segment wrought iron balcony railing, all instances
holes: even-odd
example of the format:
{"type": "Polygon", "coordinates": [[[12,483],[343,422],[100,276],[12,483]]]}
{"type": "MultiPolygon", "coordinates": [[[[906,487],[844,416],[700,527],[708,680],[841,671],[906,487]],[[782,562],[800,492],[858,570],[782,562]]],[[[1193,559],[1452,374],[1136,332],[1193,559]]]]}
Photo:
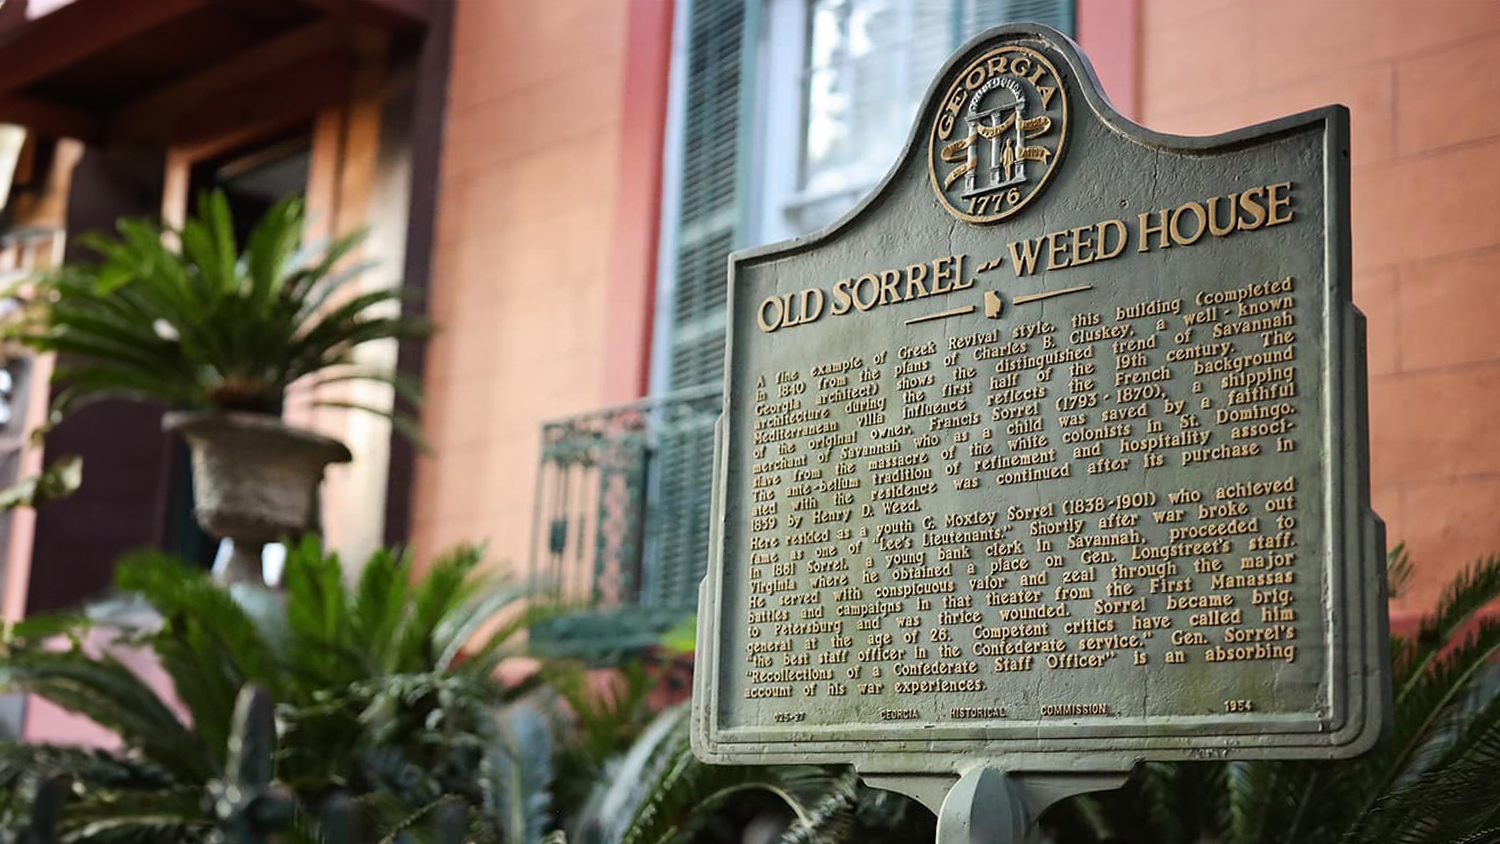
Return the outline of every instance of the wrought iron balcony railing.
{"type": "Polygon", "coordinates": [[[721,409],[721,391],[717,386],[689,390],[549,422],[543,428],[531,565],[533,580],[547,585],[558,599],[586,608],[551,620],[532,630],[533,646],[545,652],[606,660],[657,642],[662,632],[693,613],[707,557],[715,421],[721,409]]]}

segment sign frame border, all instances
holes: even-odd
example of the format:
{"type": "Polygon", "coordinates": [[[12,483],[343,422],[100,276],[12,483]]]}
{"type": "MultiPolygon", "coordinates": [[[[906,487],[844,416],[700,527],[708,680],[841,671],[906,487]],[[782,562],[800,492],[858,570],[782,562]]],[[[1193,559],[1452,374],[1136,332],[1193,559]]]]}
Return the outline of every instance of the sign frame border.
{"type": "Polygon", "coordinates": [[[880,183],[848,212],[823,229],[793,239],[734,252],[729,256],[723,411],[716,424],[709,565],[700,587],[691,735],[692,751],[703,761],[716,764],[852,763],[862,772],[947,775],[976,760],[993,760],[1012,771],[1124,770],[1141,760],[1333,759],[1356,756],[1370,749],[1383,733],[1391,713],[1384,524],[1370,507],[1365,319],[1352,302],[1350,219],[1349,110],[1335,104],[1205,137],[1157,133],[1119,114],[1103,94],[1092,66],[1074,41],[1041,24],[1011,24],[986,30],[955,51],[929,85],[905,145],[880,183]],[[1289,730],[1266,731],[1267,719],[1234,718],[1241,729],[1221,729],[1230,722],[1224,715],[1167,716],[1182,729],[1141,730],[1136,718],[1128,735],[1109,735],[1097,725],[1062,720],[1030,729],[1031,739],[984,737],[985,726],[955,724],[943,737],[922,738],[910,724],[870,725],[874,737],[820,736],[837,728],[790,727],[737,736],[717,724],[720,628],[727,491],[723,476],[730,447],[724,424],[733,409],[734,313],[742,293],[738,269],[747,263],[801,253],[837,238],[844,227],[883,200],[903,166],[924,148],[925,120],[949,76],[979,51],[999,46],[1007,39],[1039,40],[1065,62],[1089,111],[1112,133],[1137,144],[1189,153],[1210,154],[1320,127],[1323,135],[1324,277],[1323,345],[1339,355],[1327,354],[1317,381],[1329,398],[1322,424],[1330,457],[1324,464],[1328,594],[1322,610],[1329,619],[1347,619],[1327,630],[1329,699],[1341,709],[1322,716],[1281,716],[1304,723],[1289,730]]]}

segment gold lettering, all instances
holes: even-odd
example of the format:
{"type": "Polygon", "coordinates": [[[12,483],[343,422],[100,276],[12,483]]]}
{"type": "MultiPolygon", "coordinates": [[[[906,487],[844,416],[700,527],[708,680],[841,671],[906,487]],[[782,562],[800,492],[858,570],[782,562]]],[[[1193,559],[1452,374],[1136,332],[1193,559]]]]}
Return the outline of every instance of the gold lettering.
{"type": "Polygon", "coordinates": [[[932,296],[949,292],[954,288],[942,286],[944,281],[952,281],[956,279],[955,256],[950,255],[933,260],[933,269],[932,296]]]}
{"type": "Polygon", "coordinates": [[[1126,223],[1116,218],[1098,223],[1098,250],[1096,260],[1107,260],[1118,256],[1125,248],[1127,237],[1126,223]],[[1114,232],[1116,239],[1116,243],[1113,249],[1109,249],[1107,234],[1110,230],[1114,232]]]}
{"type": "Polygon", "coordinates": [[[1168,210],[1164,209],[1156,212],[1143,212],[1139,215],[1139,241],[1138,252],[1148,252],[1151,248],[1149,241],[1152,234],[1159,235],[1158,248],[1168,248],[1171,244],[1168,231],[1168,210]],[[1151,225],[1150,219],[1153,213],[1160,217],[1157,225],[1151,225]]]}
{"type": "Polygon", "coordinates": [[[1290,192],[1291,182],[1285,182],[1268,186],[1268,211],[1266,223],[1267,227],[1290,222],[1295,214],[1289,210],[1284,216],[1278,216],[1278,208],[1289,208],[1291,201],[1291,196],[1281,193],[1285,191],[1290,192]]]}
{"type": "Polygon", "coordinates": [[[878,303],[881,291],[879,279],[874,274],[865,274],[858,278],[853,289],[853,302],[855,307],[861,311],[868,311],[878,303]],[[861,289],[866,286],[867,281],[870,292],[867,302],[861,295],[861,289]]]}
{"type": "Polygon", "coordinates": [[[1079,227],[1072,230],[1072,252],[1069,266],[1080,266],[1094,262],[1097,256],[1084,253],[1093,247],[1094,243],[1088,237],[1089,232],[1093,231],[1092,227],[1079,227]]]}
{"type": "Polygon", "coordinates": [[[1206,217],[1204,207],[1196,202],[1187,202],[1176,209],[1172,214],[1170,220],[1170,231],[1172,239],[1177,245],[1190,245],[1197,242],[1204,234],[1206,227],[1206,217]],[[1180,229],[1179,222],[1185,213],[1190,209],[1197,218],[1197,223],[1194,233],[1190,236],[1184,235],[1180,229]]]}
{"type": "Polygon", "coordinates": [[[956,265],[954,273],[956,280],[952,288],[954,290],[968,289],[974,286],[975,282],[975,278],[971,276],[966,282],[963,277],[963,266],[966,254],[961,253],[953,257],[956,265]]]}
{"type": "Polygon", "coordinates": [[[1249,221],[1240,216],[1238,223],[1239,230],[1246,231],[1252,231],[1263,226],[1266,218],[1266,212],[1264,206],[1260,203],[1259,198],[1264,192],[1264,188],[1256,187],[1244,191],[1239,198],[1239,207],[1241,211],[1250,214],[1249,221]]]}
{"type": "Polygon", "coordinates": [[[1048,243],[1048,261],[1045,269],[1050,271],[1069,267],[1069,261],[1064,257],[1060,264],[1057,259],[1068,251],[1068,244],[1064,238],[1067,232],[1052,232],[1045,236],[1048,243]]]}
{"type": "Polygon", "coordinates": [[[1207,205],[1208,227],[1212,235],[1221,237],[1229,234],[1235,230],[1236,224],[1236,205],[1239,195],[1238,193],[1230,193],[1226,197],[1216,196],[1209,199],[1207,205]],[[1226,198],[1229,211],[1229,221],[1223,226],[1218,225],[1218,204],[1226,198]]]}
{"type": "Polygon", "coordinates": [[[895,301],[901,301],[902,297],[896,289],[900,281],[901,273],[897,270],[885,270],[880,273],[880,290],[879,303],[883,305],[895,301]]]}
{"type": "Polygon", "coordinates": [[[834,303],[830,310],[831,315],[841,315],[848,312],[853,306],[852,296],[849,289],[854,280],[846,278],[839,281],[834,285],[832,292],[834,303]]]}
{"type": "Polygon", "coordinates": [[[923,283],[927,276],[928,269],[926,264],[915,264],[907,267],[906,292],[906,298],[925,297],[928,293],[923,283]]]}
{"type": "Polygon", "coordinates": [[[1043,238],[1037,238],[1033,240],[1013,241],[1008,244],[1008,248],[1011,258],[1011,262],[1017,276],[1030,275],[1035,271],[1038,256],[1043,238]]]}
{"type": "Polygon", "coordinates": [[[774,331],[781,326],[784,316],[784,311],[780,297],[771,296],[764,300],[757,312],[757,322],[762,331],[768,333],[774,331]],[[767,306],[775,306],[775,319],[766,319],[767,306]]]}

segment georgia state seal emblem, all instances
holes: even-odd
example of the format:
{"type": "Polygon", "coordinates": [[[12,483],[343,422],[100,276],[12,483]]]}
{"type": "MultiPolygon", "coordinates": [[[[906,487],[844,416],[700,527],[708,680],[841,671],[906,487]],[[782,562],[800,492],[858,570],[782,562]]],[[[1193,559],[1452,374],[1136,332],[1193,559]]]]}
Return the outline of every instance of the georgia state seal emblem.
{"type": "Polygon", "coordinates": [[[988,51],[965,66],[943,96],[929,138],[929,172],[934,189],[943,205],[957,218],[973,223],[991,223],[1010,217],[1037,195],[1055,170],[1065,144],[1068,116],[1067,94],[1053,64],[1038,50],[1018,45],[1007,45],[988,51]]]}

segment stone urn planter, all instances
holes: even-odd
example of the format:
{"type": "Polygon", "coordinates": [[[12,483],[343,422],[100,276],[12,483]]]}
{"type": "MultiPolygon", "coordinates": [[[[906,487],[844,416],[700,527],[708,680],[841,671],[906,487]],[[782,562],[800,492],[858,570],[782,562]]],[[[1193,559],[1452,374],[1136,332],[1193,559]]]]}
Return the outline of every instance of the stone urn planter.
{"type": "Polygon", "coordinates": [[[233,555],[214,574],[221,583],[262,583],[261,550],[265,544],[300,534],[316,526],[318,488],[328,464],[349,462],[353,457],[347,447],[336,440],[284,424],[279,418],[263,414],[236,412],[175,412],[163,418],[163,428],[181,433],[191,449],[196,519],[205,532],[234,541],[233,555]]]}

